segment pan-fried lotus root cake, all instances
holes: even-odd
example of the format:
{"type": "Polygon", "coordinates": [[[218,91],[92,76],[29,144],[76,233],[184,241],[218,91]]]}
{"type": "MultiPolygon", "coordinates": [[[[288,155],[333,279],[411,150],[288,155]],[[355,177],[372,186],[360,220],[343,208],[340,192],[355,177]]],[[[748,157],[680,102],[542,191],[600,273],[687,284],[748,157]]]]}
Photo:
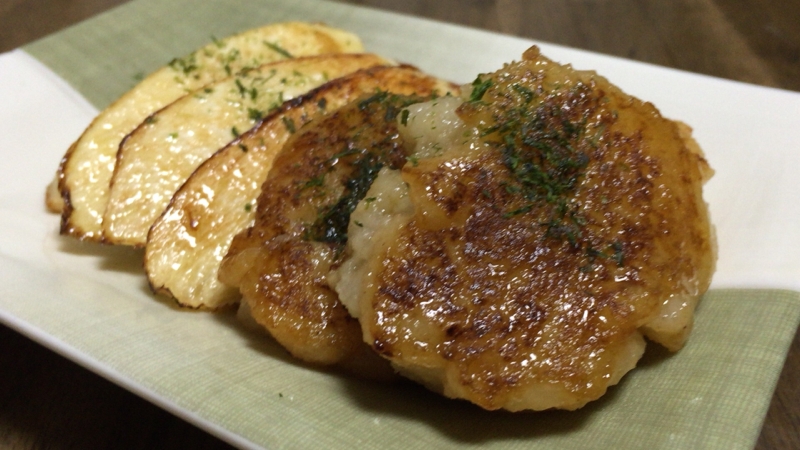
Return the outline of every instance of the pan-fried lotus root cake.
{"type": "Polygon", "coordinates": [[[276,157],[259,197],[254,225],[235,237],[220,268],[220,279],[227,284],[238,287],[254,319],[295,356],[307,362],[324,365],[337,365],[373,378],[381,376],[381,368],[392,375],[389,365],[362,343],[360,326],[348,313],[327,282],[327,273],[340,261],[346,240],[350,212],[364,196],[381,167],[400,168],[406,161],[405,147],[399,138],[397,116],[409,103],[426,101],[435,91],[441,94],[452,88],[450,84],[408,69],[398,68],[396,77],[387,77],[386,86],[392,91],[376,90],[295,131],[292,123],[285,124],[295,133],[276,157]]]}
{"type": "Polygon", "coordinates": [[[399,118],[401,135],[411,147],[407,163],[399,169],[384,167],[351,216],[348,232],[347,259],[329,278],[349,311],[360,320],[364,339],[401,373],[449,397],[466,399],[486,409],[539,410],[551,408],[576,409],[601,396],[637,363],[645,348],[645,336],[675,352],[687,341],[696,304],[709,285],[714,266],[713,232],[700,188],[712,172],[685,128],[661,116],[654,106],[631,97],[595,73],[577,71],[544,58],[534,46],[523,55],[523,60],[477,78],[462,98],[448,97],[409,107],[399,118]]]}

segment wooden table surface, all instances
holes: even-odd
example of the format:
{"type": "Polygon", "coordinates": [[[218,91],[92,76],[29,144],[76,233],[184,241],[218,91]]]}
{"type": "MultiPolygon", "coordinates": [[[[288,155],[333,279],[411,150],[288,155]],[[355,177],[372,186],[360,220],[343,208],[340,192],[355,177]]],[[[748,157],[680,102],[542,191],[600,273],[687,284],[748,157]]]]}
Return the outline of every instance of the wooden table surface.
{"type": "MultiPolygon", "coordinates": [[[[344,1],[466,25],[741,81],[800,91],[800,2],[793,0],[371,0],[344,1]]],[[[225,443],[37,344],[7,327],[0,326],[0,448],[187,448],[206,449],[227,448],[225,443]]],[[[0,52],[10,50],[112,7],[125,0],[1,0],[0,7],[0,52]]],[[[763,449],[800,449],[800,334],[795,337],[756,448],[763,449]]]]}

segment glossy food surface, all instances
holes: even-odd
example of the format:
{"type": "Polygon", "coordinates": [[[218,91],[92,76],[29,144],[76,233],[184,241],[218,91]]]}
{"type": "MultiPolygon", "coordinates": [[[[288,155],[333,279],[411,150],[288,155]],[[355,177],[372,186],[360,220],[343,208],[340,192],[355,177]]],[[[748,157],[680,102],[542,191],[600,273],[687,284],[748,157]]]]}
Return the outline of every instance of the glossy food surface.
{"type": "Polygon", "coordinates": [[[652,105],[632,98],[591,72],[578,72],[545,59],[534,46],[518,62],[477,78],[452,119],[453,107],[432,102],[408,117],[407,133],[418,138],[418,146],[393,183],[378,179],[367,197],[395,199],[392,208],[373,208],[363,201],[352,216],[350,249],[353,261],[340,268],[339,291],[361,321],[365,340],[403,373],[448,396],[467,399],[487,409],[575,409],[599,397],[635,365],[645,347],[642,332],[676,351],[686,339],[697,300],[708,287],[714,262],[713,239],[701,188],[709,170],[703,158],[688,146],[675,123],[662,117],[652,105]],[[366,242],[354,238],[364,224],[378,223],[384,217],[382,228],[363,231],[379,236],[366,242]],[[665,326],[642,329],[657,319],[665,326]]]}
{"type": "Polygon", "coordinates": [[[234,238],[220,271],[220,280],[238,287],[250,308],[252,316],[295,356],[306,361],[322,364],[339,364],[359,371],[365,356],[375,361],[375,365],[385,364],[362,341],[358,322],[351,317],[327,282],[328,272],[337,264],[344,248],[350,212],[363,197],[382,166],[399,167],[406,161],[406,149],[397,131],[397,118],[403,107],[435,92],[442,93],[450,88],[449,84],[412,71],[402,78],[366,95],[323,118],[298,129],[297,123],[287,121],[283,124],[294,134],[276,157],[259,197],[254,225],[234,238]]]}
{"type": "Polygon", "coordinates": [[[108,243],[138,246],[145,244],[149,228],[166,207],[173,195],[199,165],[215,152],[247,131],[286,101],[303,94],[331,80],[363,68],[389,63],[384,58],[368,54],[326,54],[284,60],[258,67],[207,85],[191,95],[187,95],[151,115],[122,141],[116,156],[116,164],[110,184],[108,202],[103,219],[103,240],[108,243]]]}
{"type": "Polygon", "coordinates": [[[239,300],[239,290],[219,282],[217,276],[220,265],[235,235],[253,225],[255,220],[258,196],[276,155],[293,133],[311,120],[323,117],[359,97],[373,93],[379,89],[402,92],[412,89],[414,84],[425,77],[415,69],[408,67],[382,66],[356,72],[332,81],[309,93],[283,105],[254,128],[218,152],[201,165],[178,190],[164,213],[156,221],[149,233],[145,256],[145,268],[152,287],[159,292],[172,297],[183,306],[213,309],[239,300]]]}
{"type": "MultiPolygon", "coordinates": [[[[222,40],[217,40],[181,58],[176,58],[144,79],[101,112],[66,153],[56,175],[63,202],[48,200],[52,208],[62,206],[62,233],[84,240],[99,241],[102,237],[103,216],[108,199],[109,184],[115,167],[115,157],[121,141],[153,112],[213,81],[235,74],[243,69],[293,57],[326,53],[358,52],[363,50],[359,39],[351,33],[321,25],[291,22],[269,25],[244,32],[222,40]]],[[[47,195],[52,196],[56,191],[50,188],[47,195]]]]}

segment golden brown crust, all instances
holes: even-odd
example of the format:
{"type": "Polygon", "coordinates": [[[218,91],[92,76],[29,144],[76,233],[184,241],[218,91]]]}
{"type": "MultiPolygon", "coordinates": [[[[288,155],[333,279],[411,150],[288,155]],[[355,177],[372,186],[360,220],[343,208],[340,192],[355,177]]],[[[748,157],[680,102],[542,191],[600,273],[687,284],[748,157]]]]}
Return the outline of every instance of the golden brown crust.
{"type": "Polygon", "coordinates": [[[546,406],[573,409],[601,396],[619,377],[619,358],[639,338],[639,328],[655,318],[662,303],[678,294],[696,297],[707,289],[713,267],[710,228],[701,193],[704,159],[685,145],[675,124],[661,116],[651,104],[629,97],[598,76],[559,66],[529,51],[526,61],[505,66],[502,71],[481,78],[474,87],[486,93],[460,107],[461,119],[480,130],[484,148],[477,152],[453,152],[405,165],[402,173],[417,211],[372,269],[376,272],[362,306],[362,326],[374,349],[408,372],[438,373],[446,395],[467,399],[487,409],[540,409],[540,402],[519,403],[535,387],[561,389],[569,396],[546,406]]]}
{"type": "MultiPolygon", "coordinates": [[[[448,85],[408,67],[375,69],[372,73],[385,72],[385,78],[377,87],[395,94],[372,92],[354,102],[302,127],[298,124],[286,124],[298,129],[277,156],[259,197],[254,226],[234,237],[220,270],[220,279],[227,284],[238,286],[255,319],[293,354],[306,361],[322,364],[339,364],[354,370],[372,370],[377,364],[388,369],[388,364],[369,351],[362,341],[360,327],[349,315],[327,283],[326,276],[343,250],[342,224],[346,227],[349,213],[343,201],[357,202],[354,192],[370,185],[365,183],[381,165],[389,164],[398,167],[405,162],[405,151],[397,135],[395,116],[399,111],[391,99],[400,98],[393,94],[428,95],[448,85]],[[375,359],[365,366],[364,360],[375,359]]],[[[370,71],[364,71],[361,76],[371,77],[370,71]]],[[[369,93],[359,84],[358,90],[369,93]]]]}

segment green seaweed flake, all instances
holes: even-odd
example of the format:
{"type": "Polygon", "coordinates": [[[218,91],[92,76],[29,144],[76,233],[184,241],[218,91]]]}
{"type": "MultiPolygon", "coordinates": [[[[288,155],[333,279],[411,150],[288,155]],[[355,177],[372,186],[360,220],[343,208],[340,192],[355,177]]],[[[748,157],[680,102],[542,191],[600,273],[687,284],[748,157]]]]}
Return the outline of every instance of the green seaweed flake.
{"type": "Polygon", "coordinates": [[[271,42],[267,41],[262,42],[268,47],[286,58],[293,58],[292,54],[282,47],[276,43],[271,42]]]}
{"type": "Polygon", "coordinates": [[[353,162],[353,171],[343,184],[346,192],[336,202],[322,209],[314,222],[306,229],[306,239],[315,241],[343,245],[347,240],[347,229],[351,214],[357,205],[365,196],[375,178],[384,164],[377,155],[363,152],[360,157],[353,162]]]}

